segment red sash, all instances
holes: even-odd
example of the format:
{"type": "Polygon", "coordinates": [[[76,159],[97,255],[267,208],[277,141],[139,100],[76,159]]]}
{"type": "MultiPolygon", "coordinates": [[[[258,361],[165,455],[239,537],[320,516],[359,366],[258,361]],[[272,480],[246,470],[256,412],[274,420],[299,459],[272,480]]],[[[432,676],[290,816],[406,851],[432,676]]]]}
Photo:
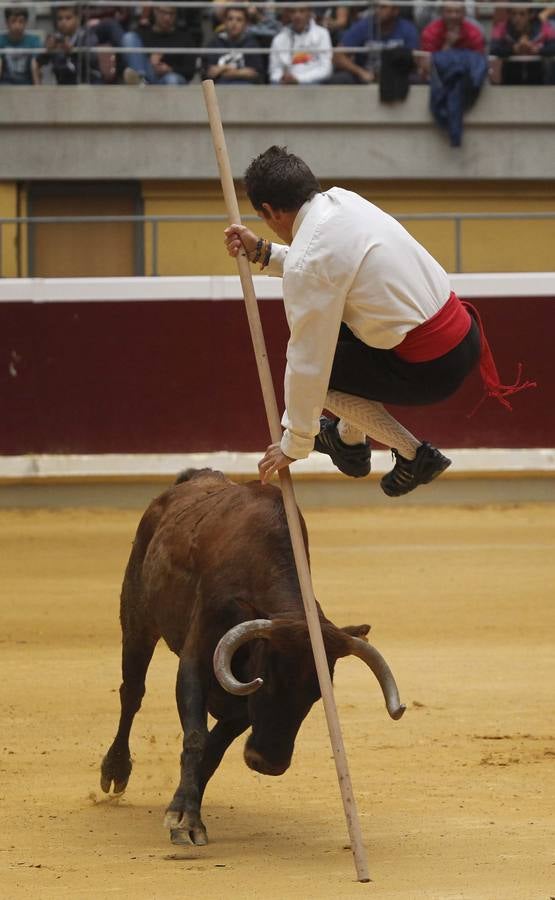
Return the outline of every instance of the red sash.
{"type": "Polygon", "coordinates": [[[479,314],[475,307],[466,301],[460,301],[455,293],[451,292],[448,302],[430,319],[408,332],[401,344],[394,348],[394,352],[403,360],[412,363],[431,361],[447,353],[459,344],[467,334],[471,324],[471,315],[479,328],[481,345],[480,372],[484,388],[484,395],[469,415],[473,415],[487,398],[493,397],[508,409],[513,410],[506,397],[525,389],[538,386],[534,381],[521,382],[522,364],[518,363],[516,381],[511,385],[502,384],[479,314]]]}
{"type": "Polygon", "coordinates": [[[425,322],[408,332],[401,343],[394,350],[395,354],[405,361],[413,363],[430,361],[446,354],[460,343],[469,331],[471,324],[471,317],[455,293],[451,292],[450,297],[440,310],[425,322]]]}

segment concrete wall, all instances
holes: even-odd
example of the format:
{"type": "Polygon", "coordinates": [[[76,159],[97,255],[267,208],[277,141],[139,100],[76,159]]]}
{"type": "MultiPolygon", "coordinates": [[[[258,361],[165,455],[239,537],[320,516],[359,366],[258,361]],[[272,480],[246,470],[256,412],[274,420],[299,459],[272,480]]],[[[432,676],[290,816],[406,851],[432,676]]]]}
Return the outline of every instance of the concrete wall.
{"type": "MultiPolygon", "coordinates": [[[[555,87],[522,88],[486,85],[475,107],[466,115],[463,148],[451,149],[444,134],[433,124],[428,108],[429,89],[424,86],[412,87],[407,101],[390,107],[379,104],[378,87],[226,87],[218,93],[234,175],[240,176],[253,155],[275,142],[285,144],[312,164],[321,179],[371,178],[376,179],[553,179],[555,175],[554,131],[555,87]]],[[[0,139],[2,143],[2,179],[150,178],[198,179],[215,177],[215,162],[200,85],[183,88],[74,87],[0,88],[0,139]]]]}

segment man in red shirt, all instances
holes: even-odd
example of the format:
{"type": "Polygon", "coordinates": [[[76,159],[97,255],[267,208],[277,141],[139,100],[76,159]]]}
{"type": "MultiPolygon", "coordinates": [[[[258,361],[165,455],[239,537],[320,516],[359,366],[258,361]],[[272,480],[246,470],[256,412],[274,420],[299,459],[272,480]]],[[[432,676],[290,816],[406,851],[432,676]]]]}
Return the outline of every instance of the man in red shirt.
{"type": "Polygon", "coordinates": [[[424,28],[421,34],[421,50],[433,52],[451,49],[466,49],[483,53],[485,49],[484,35],[478,26],[464,17],[464,7],[462,3],[448,2],[443,5],[441,18],[435,19],[424,28]]]}

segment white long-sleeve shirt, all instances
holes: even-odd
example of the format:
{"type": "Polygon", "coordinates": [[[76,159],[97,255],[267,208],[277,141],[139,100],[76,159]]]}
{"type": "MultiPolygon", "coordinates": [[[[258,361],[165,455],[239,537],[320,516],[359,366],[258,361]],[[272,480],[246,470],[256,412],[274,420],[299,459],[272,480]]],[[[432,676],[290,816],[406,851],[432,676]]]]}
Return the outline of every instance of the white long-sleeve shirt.
{"type": "Polygon", "coordinates": [[[281,443],[282,452],[293,458],[306,458],[312,449],[327,391],[341,321],[361,340],[371,347],[390,349],[400,344],[407,333],[436,314],[449,299],[450,286],[447,274],[428,252],[393,218],[355,193],[335,187],[324,193],[320,193],[301,207],[293,224],[293,240],[290,247],[273,243],[268,275],[283,276],[283,297],[290,332],[285,379],[285,411],[282,422],[285,428],[281,443]]]}
{"type": "Polygon", "coordinates": [[[300,84],[317,84],[332,76],[332,48],[330,35],[328,30],[318,25],[311,18],[308,28],[299,34],[287,25],[272,40],[269,64],[269,79],[272,84],[278,84],[287,68],[300,84]]]}

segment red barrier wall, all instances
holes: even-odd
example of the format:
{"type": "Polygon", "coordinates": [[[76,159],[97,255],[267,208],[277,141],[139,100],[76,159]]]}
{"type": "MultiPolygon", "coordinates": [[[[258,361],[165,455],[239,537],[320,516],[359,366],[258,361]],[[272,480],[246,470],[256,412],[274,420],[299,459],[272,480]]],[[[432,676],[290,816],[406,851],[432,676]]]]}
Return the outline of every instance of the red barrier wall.
{"type": "MultiPolygon", "coordinates": [[[[0,454],[61,453],[249,451],[263,448],[269,439],[243,304],[236,300],[190,300],[186,301],[0,303],[0,454]]],[[[466,417],[482,394],[476,372],[451,400],[428,408],[397,409],[400,419],[419,436],[443,447],[555,447],[555,369],[553,365],[553,336],[555,332],[555,298],[549,297],[471,299],[481,312],[503,382],[514,381],[517,361],[524,362],[524,375],[537,380],[538,388],[515,396],[512,414],[490,399],[471,419],[466,417]]],[[[260,307],[280,409],[287,329],[281,301],[265,300],[260,307]]]]}

